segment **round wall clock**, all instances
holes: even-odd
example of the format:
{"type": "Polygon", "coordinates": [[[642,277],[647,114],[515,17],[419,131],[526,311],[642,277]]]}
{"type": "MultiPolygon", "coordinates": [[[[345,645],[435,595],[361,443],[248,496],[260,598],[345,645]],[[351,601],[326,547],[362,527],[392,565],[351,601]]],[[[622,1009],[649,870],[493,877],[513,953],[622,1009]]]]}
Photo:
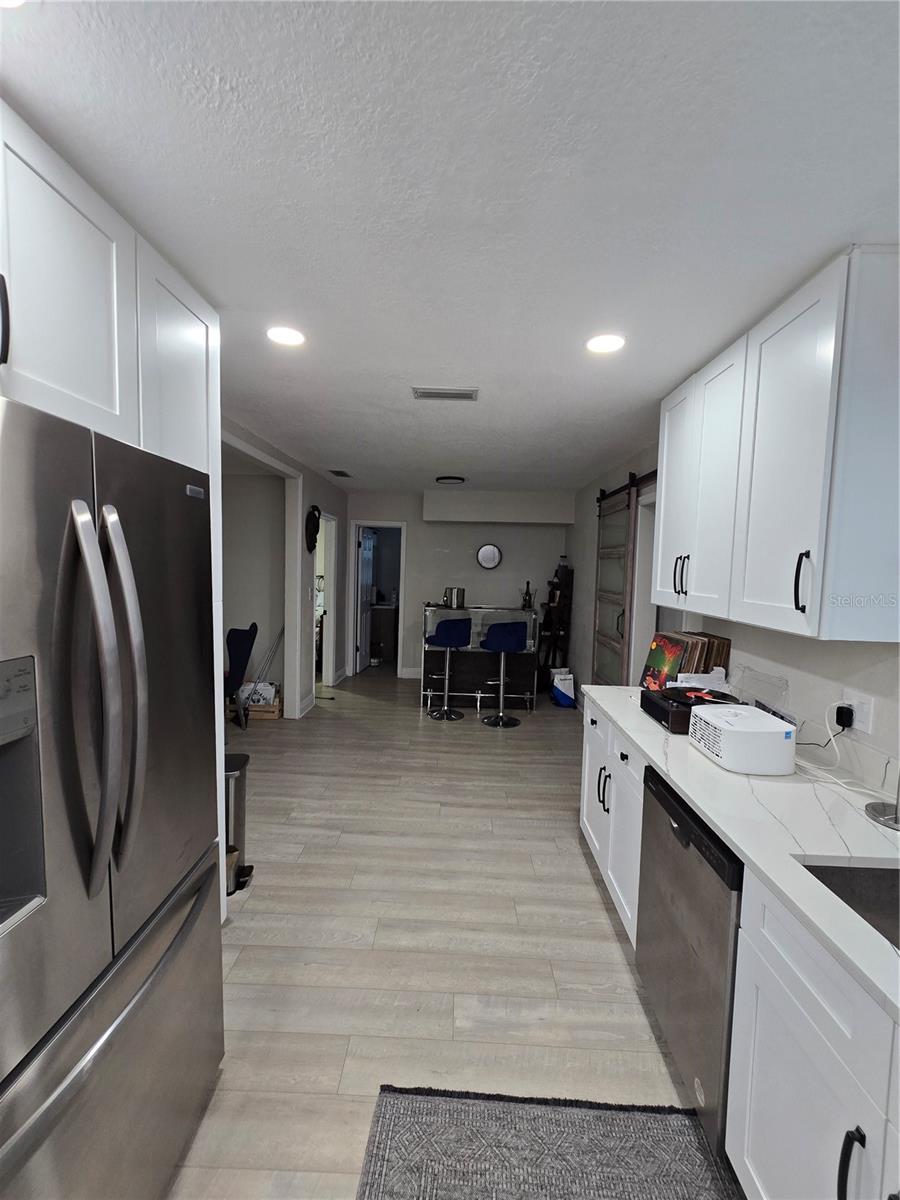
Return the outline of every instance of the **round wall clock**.
{"type": "Polygon", "coordinates": [[[502,553],[499,547],[493,544],[485,544],[478,549],[476,557],[479,564],[482,568],[491,570],[496,568],[500,563],[502,559],[502,553]]]}
{"type": "Polygon", "coordinates": [[[317,505],[312,505],[307,513],[305,521],[305,538],[307,550],[311,553],[315,550],[317,542],[320,526],[321,510],[317,505]]]}

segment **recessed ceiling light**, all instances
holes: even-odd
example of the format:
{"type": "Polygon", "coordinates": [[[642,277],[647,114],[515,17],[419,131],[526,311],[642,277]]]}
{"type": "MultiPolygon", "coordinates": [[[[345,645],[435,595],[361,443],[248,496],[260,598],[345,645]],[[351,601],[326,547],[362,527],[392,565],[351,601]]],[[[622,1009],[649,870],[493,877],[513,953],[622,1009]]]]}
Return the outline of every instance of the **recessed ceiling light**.
{"type": "Polygon", "coordinates": [[[457,485],[465,483],[466,481],[465,477],[457,475],[442,475],[435,478],[435,483],[441,485],[457,485]]]}
{"type": "Polygon", "coordinates": [[[586,344],[586,348],[593,353],[602,354],[614,352],[619,350],[625,345],[625,338],[617,334],[600,334],[589,339],[586,344]]]}
{"type": "Polygon", "coordinates": [[[0,0],[0,8],[16,8],[22,6],[25,2],[25,0],[0,0]]]}
{"type": "Polygon", "coordinates": [[[288,327],[276,326],[267,329],[267,337],[276,344],[295,347],[301,345],[305,342],[305,336],[298,330],[288,327]]]}

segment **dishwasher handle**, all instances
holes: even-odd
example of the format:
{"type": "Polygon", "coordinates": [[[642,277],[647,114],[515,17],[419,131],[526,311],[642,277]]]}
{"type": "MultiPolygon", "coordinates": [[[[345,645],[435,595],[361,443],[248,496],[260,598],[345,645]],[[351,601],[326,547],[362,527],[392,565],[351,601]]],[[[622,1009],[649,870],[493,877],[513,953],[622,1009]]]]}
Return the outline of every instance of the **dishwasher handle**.
{"type": "Polygon", "coordinates": [[[731,891],[741,892],[743,877],[743,864],[739,858],[663,778],[658,772],[648,765],[644,774],[645,797],[654,799],[660,806],[670,822],[673,834],[685,849],[693,847],[731,891]]]}
{"type": "Polygon", "coordinates": [[[680,825],[670,817],[669,818],[671,829],[677,841],[681,844],[683,848],[688,849],[691,844],[691,838],[689,833],[680,825]]]}

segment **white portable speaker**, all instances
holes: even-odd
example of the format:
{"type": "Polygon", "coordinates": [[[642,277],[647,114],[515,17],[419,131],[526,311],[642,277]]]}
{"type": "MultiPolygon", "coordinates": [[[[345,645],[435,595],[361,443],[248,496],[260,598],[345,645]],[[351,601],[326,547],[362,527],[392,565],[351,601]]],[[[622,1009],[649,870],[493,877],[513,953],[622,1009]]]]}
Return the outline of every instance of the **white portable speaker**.
{"type": "Polygon", "coordinates": [[[762,775],[787,775],[795,773],[795,727],[767,712],[749,705],[697,705],[692,709],[688,736],[692,745],[723,768],[732,772],[762,775]]]}

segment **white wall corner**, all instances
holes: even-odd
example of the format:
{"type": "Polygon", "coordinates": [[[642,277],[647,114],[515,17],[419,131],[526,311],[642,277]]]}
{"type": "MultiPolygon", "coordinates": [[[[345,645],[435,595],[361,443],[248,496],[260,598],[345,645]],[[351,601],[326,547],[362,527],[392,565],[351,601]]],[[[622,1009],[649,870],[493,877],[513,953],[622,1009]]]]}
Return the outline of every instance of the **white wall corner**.
{"type": "Polygon", "coordinates": [[[306,716],[310,709],[316,707],[316,692],[311,691],[309,696],[304,696],[296,708],[296,715],[293,720],[299,721],[302,716],[306,716]]]}

